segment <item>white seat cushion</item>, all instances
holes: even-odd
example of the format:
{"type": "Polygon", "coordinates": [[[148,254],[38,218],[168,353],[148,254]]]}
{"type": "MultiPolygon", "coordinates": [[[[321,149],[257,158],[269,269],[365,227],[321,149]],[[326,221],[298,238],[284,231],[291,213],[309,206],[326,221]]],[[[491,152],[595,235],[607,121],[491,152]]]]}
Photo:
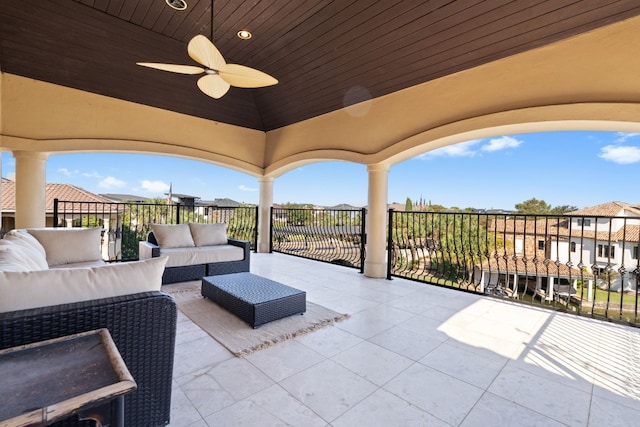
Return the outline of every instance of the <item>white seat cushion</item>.
{"type": "Polygon", "coordinates": [[[160,249],[161,256],[168,256],[167,267],[171,267],[204,264],[219,262],[238,261],[244,259],[244,248],[226,244],[214,246],[186,248],[178,248],[160,249]]]}

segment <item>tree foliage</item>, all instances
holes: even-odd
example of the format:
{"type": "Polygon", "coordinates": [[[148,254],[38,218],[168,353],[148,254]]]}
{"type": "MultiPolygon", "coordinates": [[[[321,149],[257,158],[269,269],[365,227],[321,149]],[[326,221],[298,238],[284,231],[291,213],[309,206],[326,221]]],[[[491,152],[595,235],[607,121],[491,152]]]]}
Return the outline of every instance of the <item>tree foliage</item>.
{"type": "Polygon", "coordinates": [[[413,209],[413,203],[412,201],[408,196],[405,203],[405,211],[412,211],[413,209]]]}
{"type": "Polygon", "coordinates": [[[560,205],[562,206],[557,206],[551,209],[551,214],[555,214],[562,215],[566,213],[578,210],[579,209],[575,206],[569,205],[560,205]]]}
{"type": "Polygon", "coordinates": [[[530,199],[514,205],[519,214],[525,214],[529,215],[536,214],[549,214],[551,211],[551,206],[543,200],[539,200],[535,198],[530,199]]]}
{"type": "Polygon", "coordinates": [[[562,215],[568,212],[574,211],[578,209],[576,206],[568,205],[561,205],[553,207],[543,200],[539,200],[535,198],[531,198],[515,205],[517,213],[529,215],[543,215],[545,214],[562,215]]]}

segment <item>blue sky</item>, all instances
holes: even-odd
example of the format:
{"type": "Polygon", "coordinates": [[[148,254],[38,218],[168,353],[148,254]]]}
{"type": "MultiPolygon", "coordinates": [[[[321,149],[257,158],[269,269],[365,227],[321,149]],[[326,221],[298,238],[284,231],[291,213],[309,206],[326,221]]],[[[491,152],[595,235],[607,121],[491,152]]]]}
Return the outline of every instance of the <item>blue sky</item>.
{"type": "MultiPolygon", "coordinates": [[[[416,201],[420,199],[445,206],[513,209],[515,204],[534,197],[555,206],[560,205],[588,206],[615,200],[640,204],[640,194],[637,190],[640,179],[640,133],[602,132],[587,131],[581,132],[567,131],[500,136],[465,142],[433,151],[392,166],[389,175],[389,202],[405,203],[407,196],[416,201]]],[[[171,184],[174,193],[190,194],[205,200],[227,198],[246,203],[259,203],[259,183],[257,178],[233,170],[202,162],[156,155],[96,154],[51,155],[47,162],[47,182],[73,184],[95,193],[134,194],[147,197],[163,197],[171,184]]],[[[346,203],[363,207],[367,202],[367,171],[364,165],[341,162],[320,162],[298,168],[277,178],[274,185],[274,203],[311,203],[324,206],[346,203]]],[[[2,177],[10,177],[15,171],[15,161],[10,153],[2,152],[2,177]]]]}

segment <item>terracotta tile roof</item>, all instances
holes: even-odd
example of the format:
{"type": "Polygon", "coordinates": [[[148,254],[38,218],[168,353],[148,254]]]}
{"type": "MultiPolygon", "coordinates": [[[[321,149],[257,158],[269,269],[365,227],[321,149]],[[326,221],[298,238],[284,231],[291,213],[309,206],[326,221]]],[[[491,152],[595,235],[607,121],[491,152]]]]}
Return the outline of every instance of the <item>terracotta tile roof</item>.
{"type": "MultiPolygon", "coordinates": [[[[53,212],[54,199],[64,200],[65,201],[101,203],[112,203],[111,200],[73,185],[65,184],[47,183],[45,191],[46,203],[45,201],[46,212],[53,212]]],[[[1,190],[2,196],[2,212],[15,212],[15,195],[16,189],[15,182],[2,177],[2,186],[1,190]]]]}
{"type": "Polygon", "coordinates": [[[612,237],[612,241],[640,242],[640,226],[632,225],[627,225],[629,226],[623,227],[616,232],[612,237]]]}
{"type": "Polygon", "coordinates": [[[627,211],[628,216],[640,216],[640,206],[622,202],[614,201],[577,210],[568,213],[569,215],[586,216],[624,216],[624,211],[627,211]]]}
{"type": "MultiPolygon", "coordinates": [[[[593,239],[616,242],[620,241],[635,242],[640,242],[640,226],[630,224],[610,232],[607,226],[599,226],[597,234],[591,230],[584,230],[580,227],[573,226],[569,231],[569,218],[555,217],[547,217],[536,220],[512,219],[495,218],[488,226],[489,231],[504,235],[508,238],[514,235],[519,236],[525,234],[530,237],[543,237],[547,234],[550,238],[571,236],[575,238],[593,239]]],[[[621,202],[612,202],[569,213],[573,215],[588,216],[624,216],[628,218],[640,218],[640,207],[621,202]]]]}
{"type": "Polygon", "coordinates": [[[507,256],[506,261],[501,255],[497,258],[491,258],[484,260],[480,266],[481,270],[503,273],[515,273],[516,271],[520,274],[534,275],[553,276],[566,278],[570,277],[575,278],[594,278],[593,274],[587,271],[582,271],[578,268],[574,266],[570,267],[562,263],[557,266],[555,262],[541,258],[534,262],[533,259],[528,259],[526,263],[522,258],[518,257],[515,261],[511,256],[507,256]]]}

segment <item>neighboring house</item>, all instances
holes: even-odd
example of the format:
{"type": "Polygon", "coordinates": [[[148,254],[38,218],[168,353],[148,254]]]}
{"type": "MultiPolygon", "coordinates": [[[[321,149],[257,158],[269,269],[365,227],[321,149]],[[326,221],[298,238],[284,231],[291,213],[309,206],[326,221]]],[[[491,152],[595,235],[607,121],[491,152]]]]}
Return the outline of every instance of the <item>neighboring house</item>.
{"type": "Polygon", "coordinates": [[[235,208],[243,207],[241,203],[227,198],[219,198],[211,201],[202,200],[196,201],[195,213],[202,216],[207,222],[224,222],[228,223],[235,213],[235,208]]]}
{"type": "MultiPolygon", "coordinates": [[[[503,219],[495,219],[489,226],[489,231],[495,235],[498,241],[503,241],[489,257],[476,267],[476,272],[482,291],[488,285],[498,284],[515,297],[526,288],[529,293],[533,293],[543,299],[550,300],[559,296],[566,298],[575,294],[578,280],[584,281],[591,285],[594,277],[591,273],[569,265],[550,256],[548,250],[550,246],[549,225],[546,220],[536,220],[516,219],[507,217],[503,219]]],[[[591,299],[590,292],[586,298],[591,299]]]]}
{"type": "Polygon", "coordinates": [[[609,286],[609,280],[612,291],[631,291],[637,289],[640,270],[639,250],[640,238],[640,205],[633,205],[622,202],[611,202],[567,213],[571,218],[559,225],[557,234],[553,232],[551,236],[558,242],[552,245],[550,255],[552,259],[558,258],[562,262],[581,263],[595,275],[599,278],[598,283],[602,286],[609,286]],[[606,279],[607,271],[615,272],[610,279],[606,279]]]}
{"type": "Polygon", "coordinates": [[[172,203],[176,203],[175,199],[179,199],[177,201],[180,205],[185,206],[193,207],[196,205],[196,201],[200,199],[200,197],[190,195],[174,193],[170,192],[165,194],[168,198],[168,202],[172,203]]]}
{"type": "MultiPolygon", "coordinates": [[[[60,216],[57,225],[63,227],[83,226],[83,219],[90,217],[94,218],[95,223],[90,224],[100,226],[105,230],[117,229],[118,216],[116,212],[112,212],[96,209],[97,204],[112,203],[112,200],[100,195],[95,194],[76,186],[68,184],[47,183],[45,191],[45,225],[51,228],[54,224],[54,200],[67,201],[74,201],[73,206],[66,205],[66,212],[60,216]]],[[[15,228],[16,190],[15,182],[2,177],[2,195],[1,204],[2,224],[1,235],[15,228]]],[[[120,249],[121,241],[109,233],[109,238],[103,240],[102,250],[104,259],[113,259],[120,249]]],[[[84,225],[89,224],[86,220],[84,225]]]]}
{"type": "Polygon", "coordinates": [[[492,283],[499,283],[517,294],[519,285],[524,281],[525,285],[539,296],[548,300],[558,296],[566,297],[575,294],[579,280],[588,284],[587,300],[592,300],[592,284],[594,280],[602,288],[610,287],[612,291],[634,291],[638,287],[640,226],[640,207],[621,202],[611,202],[571,212],[559,217],[545,217],[536,219],[498,219],[493,222],[489,230],[505,242],[492,256],[475,268],[481,286],[492,283]]]}
{"type": "Polygon", "coordinates": [[[111,193],[107,194],[101,194],[99,195],[111,201],[111,202],[118,203],[145,203],[152,199],[144,197],[135,195],[125,194],[116,194],[111,193]]]}
{"type": "Polygon", "coordinates": [[[241,203],[228,198],[219,198],[212,201],[207,201],[201,200],[196,203],[199,206],[205,206],[209,207],[210,206],[222,208],[234,208],[242,206],[241,203]]]}
{"type": "Polygon", "coordinates": [[[330,207],[324,207],[324,209],[331,210],[358,210],[363,209],[349,204],[346,204],[342,203],[344,204],[340,204],[330,207]]]}

